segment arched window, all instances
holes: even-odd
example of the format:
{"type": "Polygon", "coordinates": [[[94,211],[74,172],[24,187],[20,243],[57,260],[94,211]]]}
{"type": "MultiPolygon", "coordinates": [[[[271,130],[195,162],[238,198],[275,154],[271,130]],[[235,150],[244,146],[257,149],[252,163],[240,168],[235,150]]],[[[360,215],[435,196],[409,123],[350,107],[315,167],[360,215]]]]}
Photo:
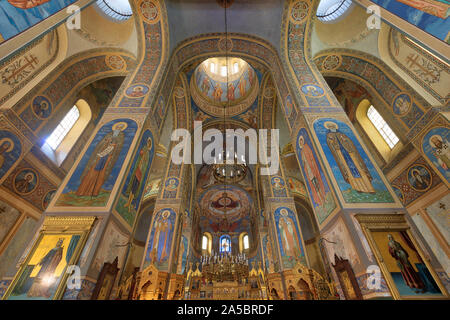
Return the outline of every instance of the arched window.
{"type": "Polygon", "coordinates": [[[208,246],[208,240],[207,236],[203,235],[202,240],[202,250],[207,250],[208,246]]]}
{"type": "Polygon", "coordinates": [[[212,243],[212,236],[210,233],[206,232],[205,232],[202,237],[202,241],[201,246],[202,254],[206,255],[211,253],[212,243]]]}
{"type": "Polygon", "coordinates": [[[383,118],[375,108],[374,108],[372,104],[368,109],[367,112],[367,116],[378,131],[389,146],[392,149],[399,142],[399,138],[397,136],[383,118]]]}
{"type": "MultiPolygon", "coordinates": [[[[92,114],[91,110],[88,104],[85,100],[81,99],[76,102],[76,103],[66,114],[51,133],[47,137],[44,144],[42,145],[41,150],[56,164],[60,166],[67,156],[91,120],[92,114]]],[[[51,122],[49,124],[51,127],[51,122]]]]}
{"type": "Polygon", "coordinates": [[[330,22],[335,21],[339,18],[343,16],[344,12],[345,14],[352,5],[352,0],[321,0],[317,8],[316,15],[319,20],[325,22],[330,22]]]}
{"type": "Polygon", "coordinates": [[[370,141],[375,149],[385,162],[387,162],[394,158],[402,148],[403,145],[396,134],[378,111],[368,99],[363,99],[359,104],[356,110],[355,117],[362,130],[364,130],[366,136],[370,141]]]}
{"type": "Polygon", "coordinates": [[[247,232],[242,232],[239,237],[239,250],[242,254],[244,251],[248,251],[250,248],[250,240],[249,236],[247,232]]]}
{"type": "Polygon", "coordinates": [[[243,246],[244,250],[250,249],[249,248],[249,238],[248,234],[245,234],[243,238],[243,246]]]}
{"type": "Polygon", "coordinates": [[[121,21],[129,19],[132,15],[132,10],[128,0],[97,0],[97,6],[107,15],[113,19],[121,21]]]}
{"type": "Polygon", "coordinates": [[[64,138],[73,126],[74,126],[80,115],[78,107],[75,104],[71,109],[61,121],[58,125],[46,140],[46,143],[53,149],[51,150],[56,150],[64,138]]]}
{"type": "Polygon", "coordinates": [[[230,236],[226,235],[222,235],[220,238],[220,243],[219,252],[222,253],[230,253],[231,251],[231,240],[230,236]]]}

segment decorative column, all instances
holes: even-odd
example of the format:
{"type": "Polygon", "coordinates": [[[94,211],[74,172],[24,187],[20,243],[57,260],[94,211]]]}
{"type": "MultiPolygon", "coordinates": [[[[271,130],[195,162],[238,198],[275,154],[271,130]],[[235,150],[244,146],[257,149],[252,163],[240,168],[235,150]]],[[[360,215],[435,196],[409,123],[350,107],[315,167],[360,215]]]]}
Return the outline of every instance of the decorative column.
{"type": "MultiPolygon", "coordinates": [[[[75,244],[63,242],[45,245],[35,242],[26,260],[30,264],[37,264],[37,252],[43,252],[59,245],[65,250],[74,250],[70,262],[73,266],[67,264],[63,270],[48,270],[46,277],[61,277],[68,272],[77,277],[81,276],[81,287],[71,286],[63,281],[57,281],[57,286],[45,293],[40,289],[44,284],[37,274],[19,271],[10,287],[10,299],[17,293],[17,282],[33,282],[36,286],[35,293],[23,292],[29,296],[51,299],[89,299],[94,289],[110,292],[105,298],[114,298],[114,288],[116,284],[109,281],[97,282],[97,278],[105,262],[112,263],[118,256],[118,269],[122,270],[136,215],[140,206],[143,192],[150,169],[156,144],[159,138],[158,127],[148,115],[152,113],[158,103],[158,110],[165,112],[165,104],[155,98],[164,67],[167,61],[168,42],[167,35],[167,19],[164,3],[156,0],[132,0],[132,4],[135,19],[139,46],[136,68],[124,81],[120,89],[100,120],[92,136],[80,154],[74,165],[56,192],[42,219],[45,223],[50,217],[55,220],[71,218],[89,217],[95,220],[88,233],[88,238],[75,244]]],[[[115,66],[126,63],[121,56],[108,57],[115,66]]],[[[61,232],[61,236],[72,232],[70,225],[61,232]]]]}
{"type": "MultiPolygon", "coordinates": [[[[394,217],[405,212],[403,207],[381,171],[377,166],[342,108],[312,61],[310,54],[310,34],[311,26],[318,2],[302,0],[286,2],[282,31],[282,59],[293,89],[293,101],[284,100],[287,107],[292,101],[294,106],[286,109],[286,117],[289,123],[289,110],[298,110],[299,115],[290,125],[292,142],[295,147],[300,167],[309,192],[312,207],[314,210],[324,246],[334,270],[333,274],[343,299],[356,299],[361,296],[365,299],[389,296],[397,297],[392,279],[397,271],[394,267],[380,270],[379,262],[385,260],[393,267],[397,261],[390,254],[386,255],[389,240],[386,234],[376,234],[381,238],[377,241],[368,242],[355,215],[361,216],[372,213],[372,219],[386,215],[394,217]],[[337,268],[338,261],[347,265],[347,268],[337,268]]],[[[420,249],[406,245],[413,242],[407,237],[400,239],[400,234],[392,234],[393,238],[410,254],[420,249]]],[[[330,68],[343,62],[338,56],[330,56],[325,65],[330,68]]],[[[427,272],[418,270],[417,277],[422,277],[427,272]]],[[[416,294],[413,284],[409,284],[412,295],[416,294]]],[[[430,281],[438,284],[439,280],[433,277],[430,281]]],[[[418,259],[418,268],[424,267],[418,259]]],[[[443,296],[445,292],[437,292],[443,296]]]]}
{"type": "MultiPolygon", "coordinates": [[[[185,211],[190,211],[190,191],[192,187],[191,181],[185,182],[186,178],[192,179],[191,166],[183,163],[177,166],[172,160],[171,153],[173,146],[177,143],[172,143],[170,149],[165,175],[162,181],[160,192],[156,201],[154,212],[144,252],[145,252],[141,266],[141,276],[138,291],[142,299],[172,299],[180,297],[184,287],[184,275],[178,271],[178,262],[180,246],[187,250],[189,244],[186,235],[182,236],[183,222],[185,215],[185,211]],[[157,286],[147,285],[154,282],[154,278],[158,278],[157,286]]],[[[176,81],[172,101],[175,115],[174,128],[189,128],[190,103],[187,82],[184,74],[180,74],[176,81]]]]}

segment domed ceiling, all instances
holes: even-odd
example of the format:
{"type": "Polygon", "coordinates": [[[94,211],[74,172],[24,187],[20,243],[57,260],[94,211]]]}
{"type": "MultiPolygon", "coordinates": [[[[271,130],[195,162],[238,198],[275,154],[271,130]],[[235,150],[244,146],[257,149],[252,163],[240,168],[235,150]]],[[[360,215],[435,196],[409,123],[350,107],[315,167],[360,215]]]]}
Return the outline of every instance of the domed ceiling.
{"type": "Polygon", "coordinates": [[[220,117],[229,117],[237,115],[243,112],[250,107],[257,97],[259,86],[258,78],[253,68],[246,62],[239,58],[229,58],[222,57],[207,59],[196,68],[190,82],[191,92],[192,97],[197,106],[203,111],[210,115],[220,117]]]}
{"type": "Polygon", "coordinates": [[[248,215],[252,204],[252,198],[242,189],[236,186],[224,185],[217,185],[210,188],[201,195],[199,199],[199,204],[203,211],[203,215],[207,217],[212,222],[221,222],[224,218],[230,223],[236,222],[248,215]]]}

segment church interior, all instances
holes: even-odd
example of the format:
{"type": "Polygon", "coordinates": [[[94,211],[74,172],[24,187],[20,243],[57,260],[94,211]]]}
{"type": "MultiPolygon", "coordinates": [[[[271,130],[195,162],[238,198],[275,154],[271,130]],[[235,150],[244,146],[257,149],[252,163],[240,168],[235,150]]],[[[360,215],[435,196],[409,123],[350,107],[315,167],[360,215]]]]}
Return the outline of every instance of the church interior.
{"type": "Polygon", "coordinates": [[[434,0],[0,0],[0,298],[4,300],[294,300],[448,299],[450,290],[450,26],[448,1],[434,0]],[[181,149],[181,161],[174,161],[181,149]]]}

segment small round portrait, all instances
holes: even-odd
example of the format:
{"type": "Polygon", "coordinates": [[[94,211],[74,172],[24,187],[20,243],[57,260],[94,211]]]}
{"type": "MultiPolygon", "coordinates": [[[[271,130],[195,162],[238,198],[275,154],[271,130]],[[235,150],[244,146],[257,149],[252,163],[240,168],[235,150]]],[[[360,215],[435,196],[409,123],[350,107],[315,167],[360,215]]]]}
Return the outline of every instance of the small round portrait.
{"type": "Polygon", "coordinates": [[[306,84],[301,87],[301,89],[304,95],[311,97],[318,97],[323,96],[325,92],[324,92],[323,88],[314,84],[306,84]]]}
{"type": "Polygon", "coordinates": [[[28,194],[34,191],[36,188],[38,184],[38,176],[36,172],[34,170],[30,169],[22,169],[22,170],[18,172],[15,176],[13,180],[13,186],[15,191],[20,194],[28,194]]]}
{"type": "Polygon", "coordinates": [[[38,96],[33,99],[32,104],[32,110],[35,115],[39,118],[41,119],[45,119],[49,117],[51,115],[52,109],[51,103],[50,103],[49,99],[43,96],[38,96]]]}
{"type": "Polygon", "coordinates": [[[177,188],[178,184],[178,180],[175,178],[170,178],[168,179],[167,180],[165,185],[166,187],[166,189],[171,190],[175,190],[177,188]]]}
{"type": "Polygon", "coordinates": [[[432,177],[430,171],[425,167],[421,165],[415,165],[411,167],[410,167],[408,171],[408,181],[410,185],[414,190],[419,191],[424,191],[429,189],[432,183],[432,177]]]}
{"type": "Polygon", "coordinates": [[[42,203],[42,208],[45,210],[48,206],[56,192],[56,188],[55,190],[48,191],[43,198],[42,203]]]}
{"type": "Polygon", "coordinates": [[[137,98],[139,98],[147,94],[149,90],[148,86],[141,84],[137,84],[135,85],[131,85],[131,86],[127,88],[126,92],[125,92],[128,97],[137,98]]]}
{"type": "Polygon", "coordinates": [[[403,115],[407,114],[410,110],[412,105],[411,98],[408,94],[403,93],[398,95],[394,98],[393,106],[393,110],[395,114],[399,115],[403,115]]]}
{"type": "Polygon", "coordinates": [[[276,189],[283,189],[285,183],[284,182],[280,177],[273,177],[271,180],[272,186],[276,189]]]}

